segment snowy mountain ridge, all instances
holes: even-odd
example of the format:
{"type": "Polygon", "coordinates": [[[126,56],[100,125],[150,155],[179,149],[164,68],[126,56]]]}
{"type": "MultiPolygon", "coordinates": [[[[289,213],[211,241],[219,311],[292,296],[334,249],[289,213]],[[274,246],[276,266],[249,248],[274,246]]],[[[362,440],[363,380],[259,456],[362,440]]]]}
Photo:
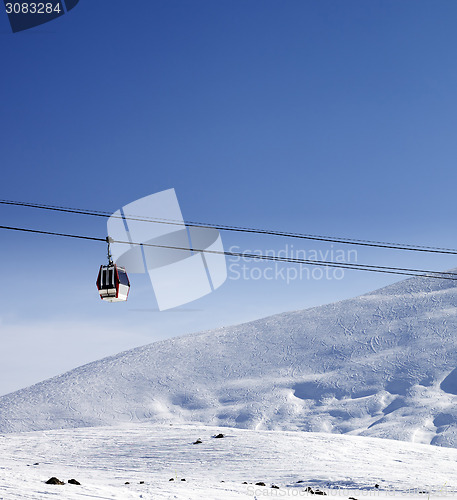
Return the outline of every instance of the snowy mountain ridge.
{"type": "Polygon", "coordinates": [[[453,447],[457,447],[457,288],[454,281],[412,278],[356,298],[306,310],[285,313],[237,326],[157,342],[91,363],[59,376],[0,398],[0,432],[11,432],[108,425],[126,422],[190,423],[255,429],[290,430],[343,433],[388,438],[453,447]]]}

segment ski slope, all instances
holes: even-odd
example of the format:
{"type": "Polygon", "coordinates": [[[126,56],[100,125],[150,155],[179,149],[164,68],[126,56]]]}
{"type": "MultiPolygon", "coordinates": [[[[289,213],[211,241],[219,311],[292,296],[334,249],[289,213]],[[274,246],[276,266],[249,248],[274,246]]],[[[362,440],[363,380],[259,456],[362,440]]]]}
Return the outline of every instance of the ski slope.
{"type": "Polygon", "coordinates": [[[170,426],[137,423],[118,426],[45,431],[4,435],[0,439],[0,499],[9,500],[23,499],[36,500],[55,498],[70,500],[82,499],[215,500],[317,497],[307,493],[307,487],[327,493],[327,497],[389,499],[398,496],[424,500],[439,497],[457,498],[457,450],[381,439],[326,434],[277,431],[260,431],[187,425],[170,426]],[[52,476],[67,483],[63,485],[44,484],[52,476]],[[226,436],[222,440],[212,437],[222,430],[226,436]],[[76,479],[81,485],[67,484],[68,479],[76,479]],[[191,444],[201,437],[202,444],[191,444]],[[255,486],[260,481],[266,486],[255,486]]]}
{"type": "Polygon", "coordinates": [[[454,281],[412,278],[356,298],[307,310],[285,313],[241,325],[161,341],[109,357],[0,398],[0,433],[113,425],[132,422],[185,423],[263,430],[307,431],[370,436],[457,448],[457,288],[454,281]]]}

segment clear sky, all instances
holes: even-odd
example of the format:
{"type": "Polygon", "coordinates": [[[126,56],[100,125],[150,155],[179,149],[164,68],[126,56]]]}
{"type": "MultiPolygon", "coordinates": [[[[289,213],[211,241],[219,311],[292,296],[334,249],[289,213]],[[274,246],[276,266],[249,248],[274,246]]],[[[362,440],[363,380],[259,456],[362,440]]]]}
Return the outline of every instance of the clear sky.
{"type": "MultiPolygon", "coordinates": [[[[0,14],[1,74],[0,128],[1,198],[110,211],[151,193],[175,187],[184,217],[188,220],[456,248],[455,222],[457,102],[457,3],[452,0],[330,0],[81,0],[72,11],[58,19],[28,31],[12,34],[5,12],[0,14]]],[[[2,286],[0,312],[0,393],[5,393],[110,354],[167,337],[250,320],[278,312],[314,306],[374,290],[401,278],[354,271],[346,272],[343,279],[281,279],[252,279],[264,274],[266,265],[247,263],[244,279],[238,279],[239,263],[229,259],[229,279],[219,290],[193,303],[174,310],[159,313],[151,287],[145,276],[131,275],[132,289],[127,304],[106,304],[99,300],[94,282],[100,265],[105,259],[104,244],[9,232],[1,231],[2,286]]],[[[106,237],[106,220],[0,206],[1,224],[106,237]]],[[[223,233],[225,249],[292,251],[347,252],[350,247],[223,233]]],[[[403,252],[357,249],[358,263],[444,269],[456,267],[455,258],[403,252]]]]}

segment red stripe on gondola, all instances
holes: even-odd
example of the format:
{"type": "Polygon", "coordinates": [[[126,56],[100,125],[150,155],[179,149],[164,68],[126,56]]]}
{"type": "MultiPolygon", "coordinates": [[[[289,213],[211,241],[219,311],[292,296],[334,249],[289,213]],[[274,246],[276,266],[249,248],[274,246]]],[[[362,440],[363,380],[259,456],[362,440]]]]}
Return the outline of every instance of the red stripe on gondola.
{"type": "Polygon", "coordinates": [[[117,267],[118,266],[114,265],[115,275],[116,293],[116,298],[119,298],[119,277],[117,267]]]}

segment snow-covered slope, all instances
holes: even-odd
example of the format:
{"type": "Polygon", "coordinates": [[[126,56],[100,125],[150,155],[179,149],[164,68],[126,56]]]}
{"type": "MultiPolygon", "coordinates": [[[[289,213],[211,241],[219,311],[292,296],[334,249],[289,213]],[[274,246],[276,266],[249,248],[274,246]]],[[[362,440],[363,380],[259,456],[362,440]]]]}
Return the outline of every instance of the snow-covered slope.
{"type": "Polygon", "coordinates": [[[273,498],[315,498],[307,490],[326,492],[326,496],[343,500],[369,498],[384,500],[399,496],[411,500],[425,500],[438,497],[457,498],[457,450],[371,438],[276,431],[257,431],[228,428],[222,429],[190,425],[166,426],[136,423],[118,426],[10,434],[0,438],[0,499],[10,500],[81,499],[225,500],[273,498]],[[65,485],[47,485],[44,481],[56,476],[65,485]],[[212,438],[222,430],[226,433],[223,439],[212,438]],[[81,485],[68,484],[68,479],[76,479],[81,485]],[[191,444],[200,437],[202,444],[191,444]]]}
{"type": "Polygon", "coordinates": [[[357,298],[303,311],[286,313],[238,326],[158,342],[86,365],[60,376],[0,398],[0,431],[7,432],[104,425],[128,421],[197,422],[212,425],[259,429],[298,430],[357,434],[457,447],[457,287],[454,281],[413,278],[357,298]]]}

